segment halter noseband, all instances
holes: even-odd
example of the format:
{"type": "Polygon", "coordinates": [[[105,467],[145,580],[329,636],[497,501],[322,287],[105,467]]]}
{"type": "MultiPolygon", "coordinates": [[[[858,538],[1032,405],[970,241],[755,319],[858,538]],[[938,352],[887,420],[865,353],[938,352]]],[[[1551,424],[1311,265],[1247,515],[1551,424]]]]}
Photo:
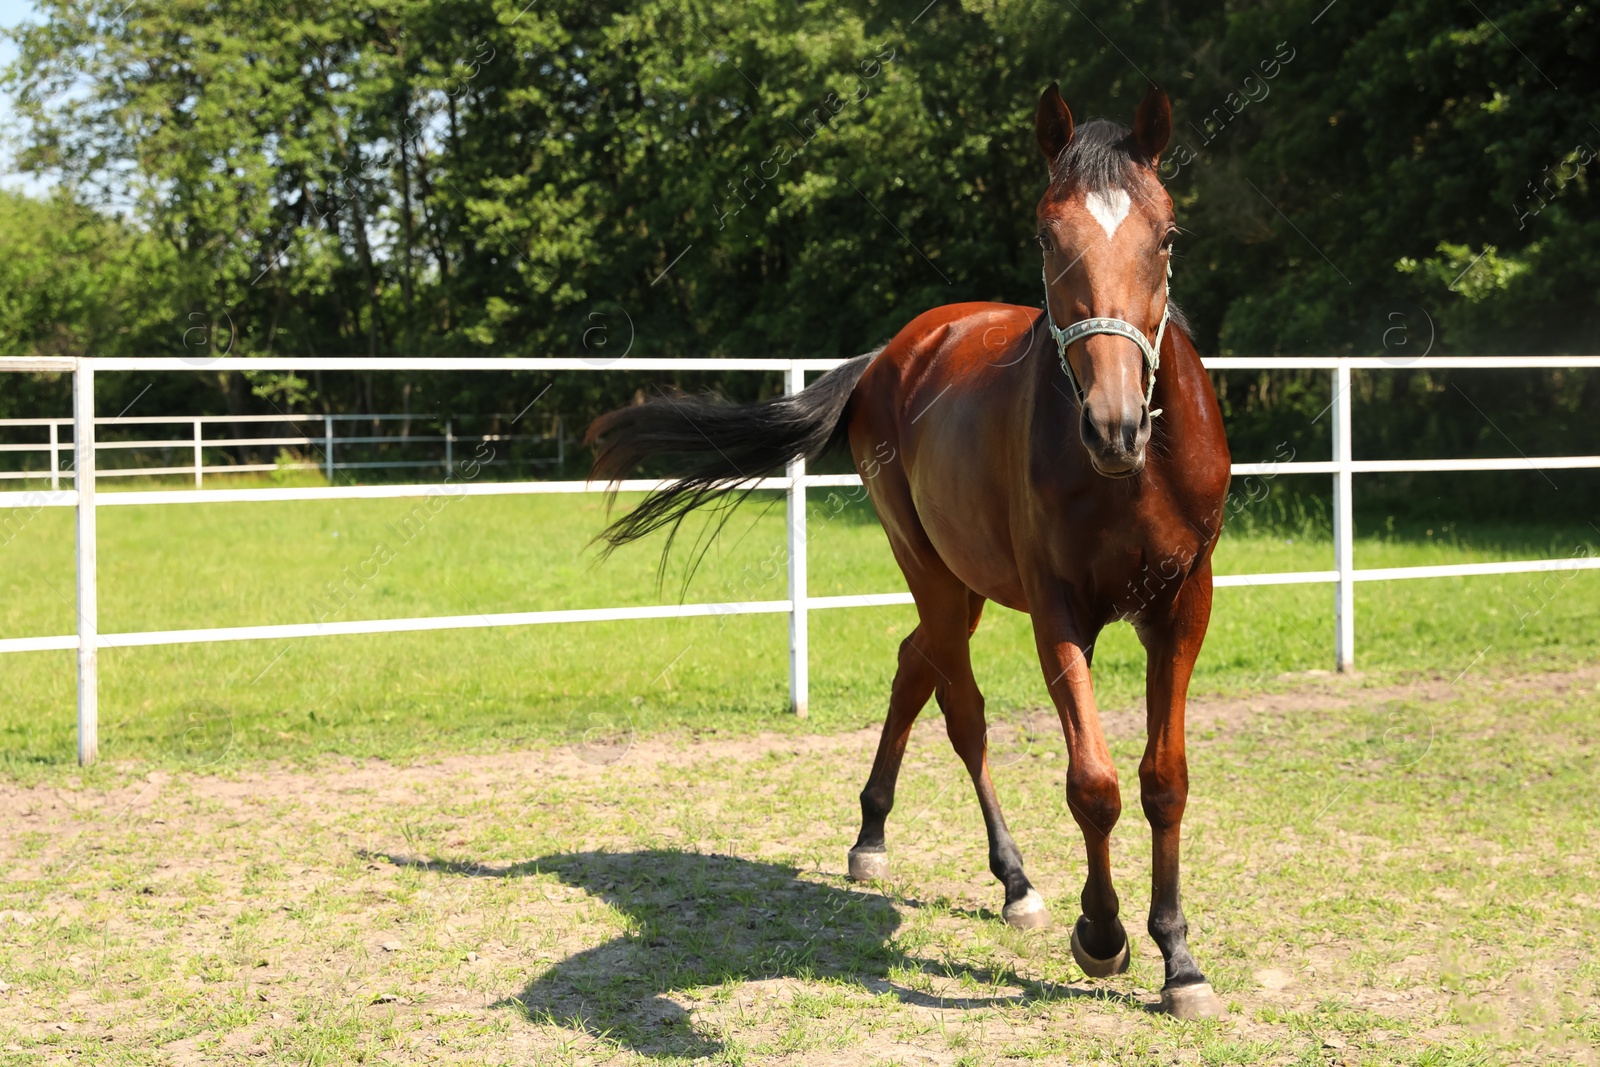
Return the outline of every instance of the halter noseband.
{"type": "MultiPolygon", "coordinates": [[[[1150,404],[1155,383],[1155,374],[1160,364],[1159,354],[1170,312],[1170,287],[1171,265],[1169,260],[1167,267],[1167,298],[1153,345],[1141,330],[1125,320],[1108,317],[1099,317],[1084,319],[1063,329],[1056,326],[1049,305],[1048,281],[1043,269],[1041,275],[1046,291],[1044,310],[1049,329],[1058,349],[1058,356],[1063,370],[1080,405],[1084,402],[1085,392],[1067,357],[1067,348],[1074,342],[1095,334],[1108,334],[1122,337],[1134,342],[1139,348],[1144,356],[1149,378],[1145,399],[1146,407],[1150,404]]],[[[1153,419],[1161,414],[1161,409],[1150,410],[1149,416],[1153,419]]]]}

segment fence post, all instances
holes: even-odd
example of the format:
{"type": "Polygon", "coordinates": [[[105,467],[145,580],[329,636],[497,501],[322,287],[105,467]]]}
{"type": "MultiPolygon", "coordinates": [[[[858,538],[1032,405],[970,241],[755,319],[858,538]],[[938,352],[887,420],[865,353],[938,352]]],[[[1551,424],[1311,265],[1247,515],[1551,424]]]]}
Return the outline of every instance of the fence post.
{"type": "MultiPolygon", "coordinates": [[[[807,572],[806,545],[806,490],[803,482],[806,467],[803,455],[789,462],[787,473],[791,480],[787,496],[788,567],[790,611],[790,682],[792,711],[799,718],[807,718],[809,681],[808,658],[807,572]]],[[[790,394],[800,393],[805,387],[805,372],[803,367],[791,366],[785,372],[785,393],[790,394]]]]}
{"type": "Polygon", "coordinates": [[[49,448],[51,472],[50,477],[50,486],[52,491],[59,490],[60,480],[59,453],[59,424],[52,420],[49,425],[49,448]]]}
{"type": "Polygon", "coordinates": [[[332,415],[324,415],[325,438],[324,442],[325,470],[325,476],[329,484],[333,485],[334,467],[334,429],[332,415]]]}
{"type": "Polygon", "coordinates": [[[78,658],[78,762],[84,766],[94,763],[98,756],[98,634],[95,484],[96,480],[94,402],[94,369],[80,360],[74,375],[74,455],[76,503],[76,561],[78,658]]]}
{"type": "Polygon", "coordinates": [[[1353,672],[1355,647],[1353,561],[1353,522],[1351,414],[1351,369],[1342,363],[1334,373],[1332,410],[1334,459],[1337,466],[1333,487],[1334,523],[1334,548],[1338,575],[1335,603],[1336,633],[1336,667],[1341,672],[1353,672]]]}
{"type": "Polygon", "coordinates": [[[193,423],[193,431],[194,483],[196,488],[202,488],[203,468],[203,451],[202,446],[203,432],[201,419],[197,417],[193,423]]]}
{"type": "Polygon", "coordinates": [[[447,419],[445,427],[445,461],[444,465],[446,477],[453,471],[453,423],[452,419],[447,419]]]}

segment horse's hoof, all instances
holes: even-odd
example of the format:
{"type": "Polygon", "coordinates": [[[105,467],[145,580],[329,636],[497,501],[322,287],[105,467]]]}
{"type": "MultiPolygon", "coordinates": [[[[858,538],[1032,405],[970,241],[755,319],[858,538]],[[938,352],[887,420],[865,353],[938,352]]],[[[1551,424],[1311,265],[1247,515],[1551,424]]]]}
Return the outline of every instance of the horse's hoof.
{"type": "Polygon", "coordinates": [[[1128,941],[1125,939],[1121,949],[1113,958],[1101,960],[1089,955],[1082,947],[1076,925],[1075,924],[1070,941],[1071,950],[1077,965],[1091,978],[1105,978],[1124,973],[1128,969],[1130,956],[1128,941]]]}
{"type": "Polygon", "coordinates": [[[889,874],[889,864],[887,852],[881,849],[875,851],[855,849],[851,849],[848,854],[848,875],[851,880],[859,882],[870,882],[888,879],[889,874]]]}
{"type": "Polygon", "coordinates": [[[1210,1019],[1224,1018],[1227,1014],[1225,1007],[1206,981],[1194,984],[1163,989],[1161,994],[1160,1011],[1179,1020],[1210,1019]]]}
{"type": "Polygon", "coordinates": [[[1035,890],[1030,888],[1023,897],[1005,906],[1002,913],[1004,920],[1012,927],[1019,930],[1031,930],[1044,928],[1050,924],[1050,916],[1042,896],[1035,890]]]}

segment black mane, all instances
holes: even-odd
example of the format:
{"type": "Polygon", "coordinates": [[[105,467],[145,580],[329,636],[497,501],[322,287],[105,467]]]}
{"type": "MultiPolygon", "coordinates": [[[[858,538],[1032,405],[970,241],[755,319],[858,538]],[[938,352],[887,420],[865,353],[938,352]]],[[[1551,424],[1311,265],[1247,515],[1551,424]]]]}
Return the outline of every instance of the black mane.
{"type": "Polygon", "coordinates": [[[1133,190],[1131,175],[1135,167],[1145,164],[1128,127],[1110,120],[1093,119],[1076,128],[1070,142],[1057,158],[1051,170],[1053,184],[1079,184],[1089,192],[1116,189],[1133,190]]]}

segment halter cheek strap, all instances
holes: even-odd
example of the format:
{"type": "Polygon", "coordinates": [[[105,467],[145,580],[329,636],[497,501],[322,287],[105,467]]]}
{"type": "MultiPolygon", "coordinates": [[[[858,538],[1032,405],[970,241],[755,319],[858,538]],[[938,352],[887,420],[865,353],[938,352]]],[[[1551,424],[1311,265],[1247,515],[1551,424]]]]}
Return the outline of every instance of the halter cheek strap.
{"type": "MultiPolygon", "coordinates": [[[[1081,406],[1085,392],[1067,358],[1067,348],[1074,342],[1095,334],[1108,334],[1125,338],[1135,343],[1143,353],[1148,373],[1148,383],[1145,400],[1146,407],[1150,403],[1155,383],[1155,374],[1160,364],[1159,354],[1169,316],[1170,302],[1164,302],[1163,314],[1153,345],[1141,330],[1125,320],[1107,317],[1088,318],[1073,324],[1064,329],[1057,327],[1050,312],[1048,298],[1048,280],[1041,272],[1046,288],[1045,311],[1048,327],[1058,349],[1058,355],[1062,368],[1081,406]]],[[[1170,298],[1171,265],[1169,261],[1167,294],[1170,298]]],[[[1150,419],[1161,415],[1161,409],[1150,410],[1150,419]]]]}

